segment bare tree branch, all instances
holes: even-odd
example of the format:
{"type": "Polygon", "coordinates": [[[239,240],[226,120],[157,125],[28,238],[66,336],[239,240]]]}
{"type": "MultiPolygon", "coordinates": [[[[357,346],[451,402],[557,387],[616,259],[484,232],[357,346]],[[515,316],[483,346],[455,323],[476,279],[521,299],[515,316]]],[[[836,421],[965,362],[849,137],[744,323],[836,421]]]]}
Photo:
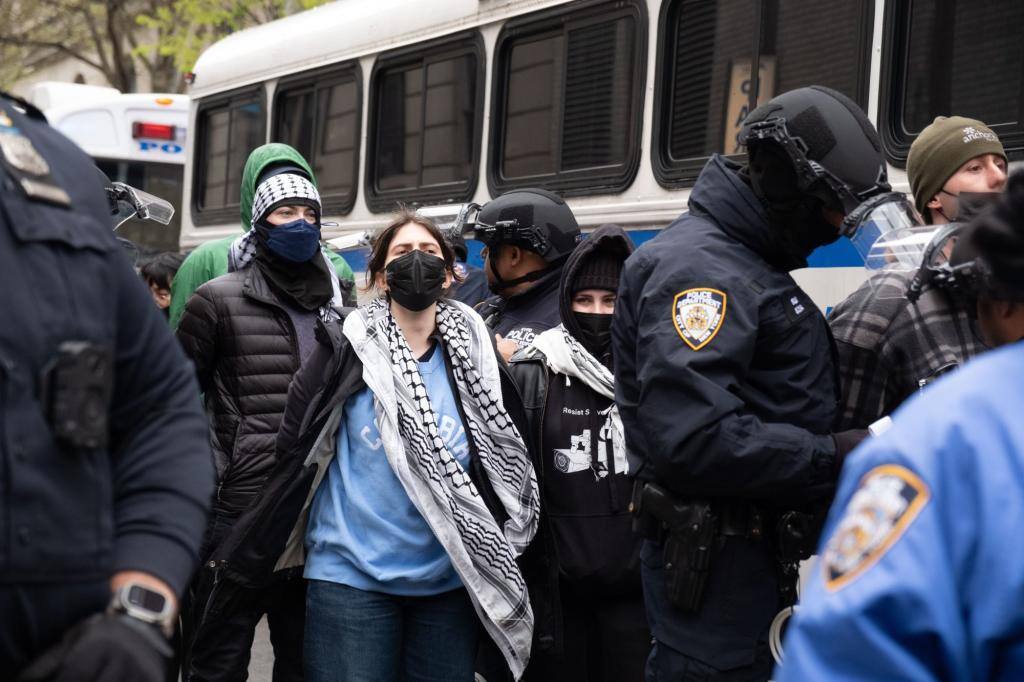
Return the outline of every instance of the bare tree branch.
{"type": "Polygon", "coordinates": [[[5,44],[23,47],[48,48],[56,50],[68,56],[99,70],[104,71],[103,65],[91,59],[62,43],[53,41],[37,40],[23,38],[12,36],[0,36],[0,44],[5,44]]]}

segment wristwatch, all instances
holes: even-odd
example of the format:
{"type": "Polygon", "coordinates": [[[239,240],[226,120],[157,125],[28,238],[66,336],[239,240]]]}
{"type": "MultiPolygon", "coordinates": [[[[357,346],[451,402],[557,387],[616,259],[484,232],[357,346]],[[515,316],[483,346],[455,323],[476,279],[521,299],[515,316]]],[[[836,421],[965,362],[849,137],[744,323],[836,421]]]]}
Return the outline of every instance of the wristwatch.
{"type": "Polygon", "coordinates": [[[114,594],[108,608],[110,613],[120,613],[158,628],[169,638],[173,635],[175,622],[174,611],[171,601],[164,594],[139,583],[129,581],[120,587],[114,594]]]}

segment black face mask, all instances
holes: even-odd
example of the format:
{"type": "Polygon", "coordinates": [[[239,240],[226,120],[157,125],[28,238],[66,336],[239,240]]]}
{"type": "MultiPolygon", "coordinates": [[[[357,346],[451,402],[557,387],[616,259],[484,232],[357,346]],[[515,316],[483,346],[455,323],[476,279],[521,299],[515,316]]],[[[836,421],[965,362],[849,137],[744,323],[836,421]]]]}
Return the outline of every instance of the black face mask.
{"type": "Polygon", "coordinates": [[[751,159],[748,174],[753,191],[762,201],[767,209],[770,225],[779,242],[779,250],[785,262],[776,264],[790,269],[804,266],[807,258],[816,248],[834,242],[839,236],[839,230],[825,219],[822,209],[827,206],[834,206],[839,203],[831,190],[820,184],[807,189],[801,189],[791,162],[782,150],[769,146],[758,152],[757,156],[751,159]]]}
{"type": "Polygon", "coordinates": [[[779,239],[782,250],[788,255],[803,262],[816,248],[829,244],[837,240],[840,235],[838,228],[827,221],[822,211],[825,204],[815,197],[806,197],[800,200],[779,206],[768,206],[770,224],[779,239]]]}
{"type": "Polygon", "coordinates": [[[400,305],[411,311],[422,311],[437,301],[440,297],[445,283],[446,267],[443,259],[419,250],[414,250],[392,261],[386,266],[385,274],[390,296],[400,305]]]}
{"type": "Polygon", "coordinates": [[[582,337],[579,340],[586,349],[600,361],[610,351],[612,314],[600,314],[575,312],[574,315],[582,337]]]}

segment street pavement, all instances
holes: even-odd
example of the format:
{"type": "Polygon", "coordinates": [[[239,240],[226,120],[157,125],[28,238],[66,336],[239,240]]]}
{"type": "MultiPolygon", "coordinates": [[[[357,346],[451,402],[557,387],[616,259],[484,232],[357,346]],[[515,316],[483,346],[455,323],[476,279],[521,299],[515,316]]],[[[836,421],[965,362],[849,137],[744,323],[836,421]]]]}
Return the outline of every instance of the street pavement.
{"type": "Polygon", "coordinates": [[[266,618],[263,618],[257,627],[253,645],[249,667],[249,682],[271,682],[273,667],[273,655],[266,618]]]}

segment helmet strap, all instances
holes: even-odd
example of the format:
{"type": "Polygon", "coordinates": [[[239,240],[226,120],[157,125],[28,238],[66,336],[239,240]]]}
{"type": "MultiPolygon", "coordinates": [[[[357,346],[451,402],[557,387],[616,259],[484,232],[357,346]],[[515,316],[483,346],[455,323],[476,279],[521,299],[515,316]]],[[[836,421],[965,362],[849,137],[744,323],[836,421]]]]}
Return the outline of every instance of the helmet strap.
{"type": "Polygon", "coordinates": [[[489,248],[488,265],[494,277],[494,281],[489,287],[495,294],[521,284],[538,280],[561,267],[567,257],[563,257],[549,263],[547,267],[531,272],[519,277],[507,280],[502,277],[497,267],[497,262],[496,258],[502,246],[499,244],[492,248],[489,248]]]}

